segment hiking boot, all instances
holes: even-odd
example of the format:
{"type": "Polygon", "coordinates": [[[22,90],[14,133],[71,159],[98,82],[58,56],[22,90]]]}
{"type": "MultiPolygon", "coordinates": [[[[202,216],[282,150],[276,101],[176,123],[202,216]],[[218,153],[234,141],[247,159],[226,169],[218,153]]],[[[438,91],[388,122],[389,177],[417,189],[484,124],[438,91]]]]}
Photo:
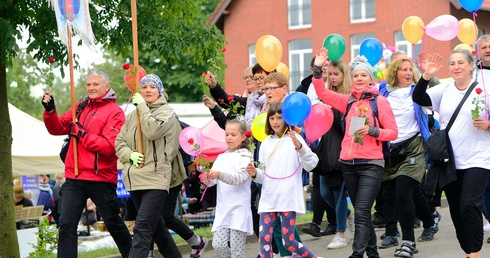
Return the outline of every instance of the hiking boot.
{"type": "Polygon", "coordinates": [[[374,215],[374,219],[372,221],[373,227],[376,228],[383,228],[387,225],[386,224],[383,217],[381,215],[375,214],[374,215]]]}
{"type": "Polygon", "coordinates": [[[432,241],[436,232],[434,228],[432,226],[431,228],[425,229],[423,231],[421,235],[418,239],[419,242],[430,241],[432,241]]]}
{"type": "Polygon", "coordinates": [[[347,239],[342,237],[338,234],[336,234],[332,241],[327,247],[327,249],[337,249],[342,248],[347,246],[347,239]]]}
{"type": "Polygon", "coordinates": [[[313,236],[314,237],[321,237],[320,226],[312,222],[307,227],[305,226],[301,228],[301,230],[302,232],[313,236]]]}
{"type": "Polygon", "coordinates": [[[433,227],[436,234],[438,232],[439,228],[438,224],[440,221],[442,217],[439,212],[436,211],[436,215],[432,215],[434,223],[433,227]]]}
{"type": "Polygon", "coordinates": [[[201,242],[199,245],[191,246],[192,250],[190,256],[190,258],[202,258],[206,248],[208,244],[208,240],[207,239],[202,237],[203,236],[199,236],[201,240],[201,242]]]}
{"type": "Polygon", "coordinates": [[[329,223],[324,230],[321,231],[321,236],[332,235],[336,234],[336,229],[337,225],[333,224],[331,224],[329,223]]]}
{"type": "Polygon", "coordinates": [[[378,245],[378,246],[380,249],[384,249],[389,248],[394,246],[398,246],[399,244],[396,236],[385,236],[383,240],[378,245]]]}
{"type": "Polygon", "coordinates": [[[403,241],[401,247],[402,248],[396,249],[396,250],[394,254],[395,257],[413,257],[413,253],[414,254],[418,253],[418,249],[416,248],[415,243],[408,241],[403,241]]]}

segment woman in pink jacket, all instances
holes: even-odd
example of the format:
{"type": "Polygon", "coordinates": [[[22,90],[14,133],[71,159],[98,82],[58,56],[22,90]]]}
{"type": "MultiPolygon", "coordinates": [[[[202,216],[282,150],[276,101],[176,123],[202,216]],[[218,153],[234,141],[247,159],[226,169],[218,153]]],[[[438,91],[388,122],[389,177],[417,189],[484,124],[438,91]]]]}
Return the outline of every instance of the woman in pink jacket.
{"type": "Polygon", "coordinates": [[[334,92],[325,88],[322,78],[322,66],[328,61],[328,51],[324,47],[318,51],[314,64],[313,83],[318,96],[324,102],[344,114],[344,120],[345,134],[341,146],[340,161],[343,165],[343,174],[347,190],[354,206],[355,214],[355,232],[351,258],[363,257],[364,252],[371,258],[379,258],[376,245],[376,235],[371,222],[371,208],[381,185],[384,162],[382,147],[382,141],[396,140],[398,133],[396,122],[391,108],[387,100],[383,97],[378,95],[378,90],[373,81],[373,69],[364,56],[357,56],[349,65],[351,72],[352,84],[350,88],[350,94],[346,95],[334,92]]]}

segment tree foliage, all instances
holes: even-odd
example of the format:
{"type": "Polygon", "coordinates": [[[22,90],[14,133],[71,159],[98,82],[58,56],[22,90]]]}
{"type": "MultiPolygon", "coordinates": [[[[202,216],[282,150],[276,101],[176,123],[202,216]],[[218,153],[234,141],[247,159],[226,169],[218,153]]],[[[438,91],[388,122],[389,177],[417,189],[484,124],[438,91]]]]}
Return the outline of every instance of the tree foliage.
{"type": "MultiPolygon", "coordinates": [[[[13,209],[11,144],[12,140],[10,119],[8,113],[6,68],[12,67],[14,59],[20,51],[16,41],[21,39],[23,28],[27,31],[28,36],[26,52],[33,55],[37,61],[46,60],[51,57],[61,61],[64,67],[68,65],[67,49],[57,38],[58,34],[54,12],[48,5],[46,0],[31,0],[27,1],[11,0],[1,0],[0,5],[0,143],[0,179],[0,216],[4,219],[0,220],[0,243],[0,257],[18,257],[19,253],[15,231],[13,209]]],[[[221,50],[224,44],[224,37],[216,27],[205,24],[205,19],[201,15],[203,0],[183,0],[179,1],[169,0],[139,0],[138,5],[138,39],[141,52],[152,52],[163,62],[167,63],[171,67],[188,58],[192,64],[206,66],[210,60],[217,64],[223,64],[223,54],[221,50]]],[[[113,51],[119,56],[132,58],[132,37],[130,1],[126,0],[92,0],[90,7],[92,26],[97,42],[101,44],[108,50],[113,51]]],[[[26,100],[35,104],[39,101],[26,100]]],[[[199,76],[199,74],[189,74],[188,76],[199,76]]],[[[21,86],[18,90],[27,90],[21,86]]],[[[62,68],[62,74],[67,72],[62,68]]]]}

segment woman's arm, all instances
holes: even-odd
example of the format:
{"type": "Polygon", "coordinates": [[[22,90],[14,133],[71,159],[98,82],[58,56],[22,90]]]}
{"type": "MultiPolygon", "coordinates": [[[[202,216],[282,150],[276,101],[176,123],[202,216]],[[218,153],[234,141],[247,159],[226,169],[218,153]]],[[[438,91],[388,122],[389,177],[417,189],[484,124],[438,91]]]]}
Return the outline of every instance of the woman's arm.
{"type": "Polygon", "coordinates": [[[426,92],[429,82],[430,81],[423,79],[423,75],[418,82],[413,92],[412,97],[413,101],[419,105],[422,106],[432,106],[432,103],[430,97],[426,92]]]}

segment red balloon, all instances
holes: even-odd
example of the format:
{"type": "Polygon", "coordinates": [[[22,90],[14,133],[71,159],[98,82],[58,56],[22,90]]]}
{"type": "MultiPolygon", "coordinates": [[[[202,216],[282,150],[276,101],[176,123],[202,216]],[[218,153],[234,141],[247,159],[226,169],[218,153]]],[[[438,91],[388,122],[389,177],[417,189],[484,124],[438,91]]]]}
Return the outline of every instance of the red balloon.
{"type": "Polygon", "coordinates": [[[124,79],[128,88],[132,91],[136,91],[134,90],[137,89],[139,84],[139,82],[142,78],[146,76],[146,71],[140,66],[138,66],[138,73],[139,77],[137,85],[136,83],[135,85],[134,75],[135,77],[134,65],[131,65],[129,69],[126,70],[124,75],[124,79]]]}
{"type": "Polygon", "coordinates": [[[310,115],[307,118],[304,123],[306,136],[309,141],[313,141],[317,140],[323,136],[331,127],[333,123],[334,117],[331,107],[325,104],[321,103],[316,103],[312,106],[310,115]]]}

